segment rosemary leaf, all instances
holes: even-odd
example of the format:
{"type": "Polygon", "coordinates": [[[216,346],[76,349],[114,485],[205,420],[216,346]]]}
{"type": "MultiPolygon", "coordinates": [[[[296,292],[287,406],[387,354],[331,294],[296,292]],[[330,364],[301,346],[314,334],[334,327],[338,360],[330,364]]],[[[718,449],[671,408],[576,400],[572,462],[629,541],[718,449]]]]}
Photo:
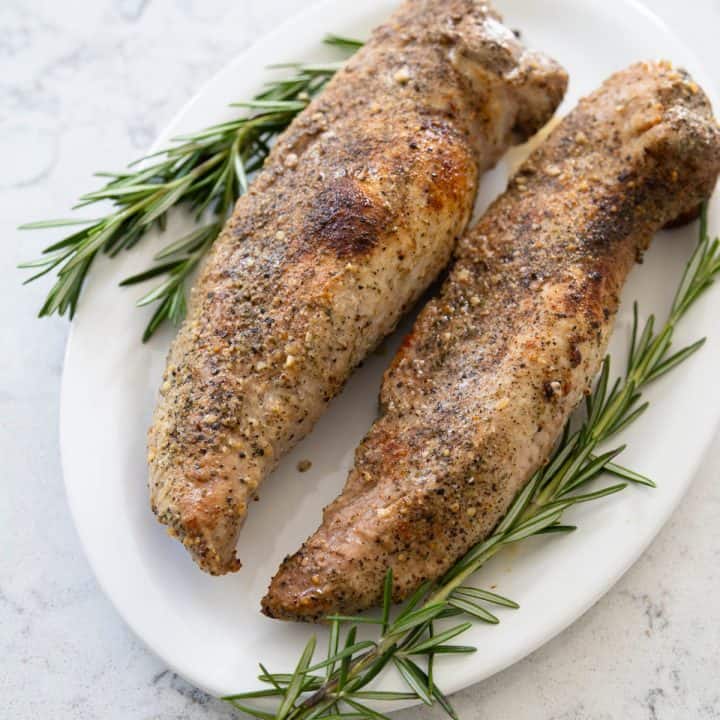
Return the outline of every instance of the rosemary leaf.
{"type": "Polygon", "coordinates": [[[399,701],[413,699],[417,696],[413,693],[382,691],[361,691],[354,693],[354,696],[361,699],[387,701],[399,701]]]}
{"type": "Polygon", "coordinates": [[[391,567],[386,574],[384,585],[382,619],[382,628],[383,634],[387,631],[392,601],[393,578],[392,569],[391,567]]]}
{"type": "MultiPolygon", "coordinates": [[[[347,682],[352,656],[350,655],[345,655],[342,659],[340,667],[339,676],[337,685],[339,690],[343,688],[347,682]]],[[[345,648],[351,647],[355,644],[355,640],[357,632],[357,627],[353,625],[348,632],[346,637],[345,648]]]]}
{"type": "Polygon", "coordinates": [[[325,660],[318,663],[307,669],[308,672],[313,672],[325,668],[346,658],[351,657],[356,654],[371,647],[375,647],[375,643],[371,641],[363,641],[347,645],[340,651],[325,660]]]}
{"type": "Polygon", "coordinates": [[[694,354],[703,347],[706,342],[705,338],[699,340],[656,365],[648,377],[647,382],[651,382],[661,377],[694,354]]]}
{"type": "Polygon", "coordinates": [[[604,470],[608,473],[634,483],[647,486],[653,488],[657,485],[649,478],[627,468],[612,462],[605,464],[604,470]]]}
{"type": "Polygon", "coordinates": [[[425,606],[419,610],[413,612],[403,617],[395,622],[392,627],[393,634],[402,633],[406,632],[420,625],[430,621],[439,615],[445,608],[445,604],[440,602],[425,606]]]}
{"type": "Polygon", "coordinates": [[[304,677],[314,653],[316,642],[314,635],[308,642],[299,660],[292,678],[288,686],[284,697],[276,716],[276,720],[284,720],[291,710],[302,689],[304,677]]]}
{"type": "Polygon", "coordinates": [[[463,611],[465,613],[489,624],[499,624],[499,619],[493,614],[480,605],[462,597],[452,596],[449,601],[452,606],[463,611]]]}
{"type": "Polygon", "coordinates": [[[456,626],[438,634],[433,635],[425,641],[413,646],[404,653],[408,654],[421,654],[437,646],[443,644],[447,641],[463,633],[472,627],[472,623],[468,622],[456,626]]]}
{"type": "Polygon", "coordinates": [[[431,692],[427,685],[427,677],[422,674],[416,664],[406,658],[398,656],[393,659],[395,666],[409,686],[425,704],[432,705],[433,701],[431,692]]]}
{"type": "Polygon", "coordinates": [[[565,525],[558,523],[545,527],[536,533],[536,535],[553,534],[558,534],[571,533],[577,530],[577,526],[571,525],[565,525]]]}
{"type": "Polygon", "coordinates": [[[514,601],[510,599],[489,591],[471,587],[460,586],[455,591],[455,594],[459,593],[500,606],[518,610],[520,606],[514,601]]]}
{"type": "Polygon", "coordinates": [[[25,230],[52,229],[60,227],[75,226],[88,225],[97,223],[99,221],[95,219],[56,219],[54,220],[50,220],[27,223],[19,226],[18,230],[25,230]]]}
{"type": "Polygon", "coordinates": [[[361,714],[361,716],[367,720],[391,720],[387,716],[364,705],[356,701],[349,699],[344,700],[361,714]]]}

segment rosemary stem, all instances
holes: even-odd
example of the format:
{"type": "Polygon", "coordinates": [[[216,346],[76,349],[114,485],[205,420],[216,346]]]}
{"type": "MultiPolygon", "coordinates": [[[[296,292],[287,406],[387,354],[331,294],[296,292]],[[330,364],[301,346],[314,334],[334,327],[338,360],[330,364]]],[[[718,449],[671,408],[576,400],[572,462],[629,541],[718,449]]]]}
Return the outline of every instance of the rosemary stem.
{"type": "MultiPolygon", "coordinates": [[[[454,591],[459,587],[504,546],[500,542],[490,548],[473,562],[467,569],[460,573],[451,581],[433,593],[429,594],[421,607],[426,608],[447,600],[454,591]]],[[[375,647],[352,663],[348,672],[348,681],[361,675],[363,671],[401,639],[405,636],[405,631],[392,632],[392,628],[388,633],[382,635],[375,647]]],[[[303,713],[316,707],[330,696],[337,687],[339,670],[335,675],[323,684],[315,693],[305,700],[299,708],[303,712],[290,715],[288,720],[299,720],[307,716],[303,713]]],[[[332,703],[342,698],[342,692],[332,696],[332,703]]]]}
{"type": "Polygon", "coordinates": [[[462,586],[464,582],[476,572],[503,547],[503,543],[496,543],[489,548],[483,553],[463,571],[431,595],[425,606],[430,605],[447,600],[450,596],[458,587],[462,586]]]}

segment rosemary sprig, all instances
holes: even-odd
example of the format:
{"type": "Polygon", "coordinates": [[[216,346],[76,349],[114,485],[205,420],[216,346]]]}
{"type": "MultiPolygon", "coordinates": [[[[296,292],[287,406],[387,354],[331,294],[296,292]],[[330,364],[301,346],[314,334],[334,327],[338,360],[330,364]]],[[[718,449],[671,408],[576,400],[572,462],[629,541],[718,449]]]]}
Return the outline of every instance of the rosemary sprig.
{"type": "Polygon", "coordinates": [[[437,655],[473,653],[476,648],[454,642],[477,621],[493,624],[500,622],[489,607],[518,608],[512,600],[467,584],[473,575],[502,548],[542,534],[573,532],[575,526],[562,523],[565,513],[578,504],[591,502],[624,490],[630,482],[654,488],[652,480],[613,462],[626,446],[600,452],[597,447],[639,418],[649,405],[642,402],[642,390],[650,383],[672,370],[701,348],[703,339],[673,353],[672,342],[676,325],[720,273],[720,239],[710,240],[707,231],[707,215],[704,209],[700,229],[700,241],[683,274],[667,321],[656,331],[654,315],[640,328],[638,307],[635,303],[631,347],[625,373],[611,384],[611,364],[608,356],[575,431],[568,425],[552,457],[518,494],[506,515],[489,538],[475,546],[438,581],[424,584],[399,610],[391,621],[392,572],[386,575],[381,616],[327,617],[330,627],[330,642],[325,660],[313,663],[315,638],[308,643],[293,674],[269,673],[262,665],[259,679],[270,688],[223,698],[248,715],[265,720],[311,720],[315,718],[386,718],[383,714],[367,706],[367,702],[417,700],[429,705],[438,703],[452,719],[458,717],[432,676],[437,655]],[[391,665],[396,668],[408,689],[403,692],[381,692],[368,689],[373,680],[391,665]],[[359,624],[376,624],[379,631],[376,640],[356,641],[359,624]],[[247,705],[248,701],[260,697],[277,699],[277,710],[270,712],[247,705]],[[622,481],[592,491],[586,486],[602,474],[610,474],[622,481]],[[437,621],[453,617],[463,622],[437,628],[437,621]]]}
{"type": "MultiPolygon", "coordinates": [[[[106,201],[112,204],[112,211],[100,218],[88,220],[66,219],[42,221],[24,225],[19,229],[30,230],[76,226],[82,228],[46,248],[39,259],[21,264],[20,268],[36,270],[26,284],[56,270],[57,279],[39,312],[40,317],[56,314],[74,316],[86,277],[99,252],[113,257],[136,246],[150,228],[165,229],[169,211],[181,205],[193,212],[197,223],[203,223],[209,214],[211,219],[184,237],[170,244],[159,252],[152,267],[123,281],[120,285],[127,286],[164,276],[163,282],[139,299],[138,306],[158,305],[142,337],[146,342],[167,319],[178,324],[185,316],[187,286],[194,270],[219,233],[237,198],[247,191],[249,179],[264,163],[273,141],[323,88],[342,63],[290,64],[280,66],[291,70],[289,77],[269,83],[252,101],[233,104],[246,110],[244,116],[176,139],[176,144],[133,163],[122,173],[96,173],[109,180],[102,188],[81,197],[75,209],[106,201]]],[[[351,54],[362,45],[359,41],[332,35],[323,42],[351,54]]]]}

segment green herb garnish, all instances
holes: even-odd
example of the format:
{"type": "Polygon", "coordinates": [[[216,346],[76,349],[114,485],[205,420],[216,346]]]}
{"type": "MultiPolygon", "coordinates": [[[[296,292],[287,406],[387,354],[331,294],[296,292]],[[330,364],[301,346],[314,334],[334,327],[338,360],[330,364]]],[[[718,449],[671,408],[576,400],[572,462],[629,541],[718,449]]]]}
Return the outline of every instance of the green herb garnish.
{"type": "MultiPolygon", "coordinates": [[[[163,282],[139,299],[138,306],[157,305],[142,340],[147,341],[166,320],[179,324],[185,316],[187,286],[195,269],[220,232],[238,197],[247,191],[249,179],[263,164],[270,151],[272,142],[325,86],[342,63],[325,64],[292,64],[280,66],[292,70],[287,78],[271,82],[252,101],[234,104],[250,112],[244,116],[176,139],[176,145],[132,163],[123,173],[96,173],[100,177],[110,178],[104,187],[81,197],[75,209],[106,201],[112,202],[113,210],[104,217],[89,220],[67,219],[43,221],[24,225],[19,229],[32,230],[75,226],[82,228],[46,248],[39,259],[21,264],[21,268],[37,271],[26,284],[56,270],[57,279],[39,313],[40,318],[57,314],[73,317],[88,273],[99,252],[113,257],[136,246],[150,228],[157,227],[164,231],[169,211],[181,205],[193,212],[199,226],[187,235],[171,243],[157,253],[152,267],[123,281],[121,285],[130,285],[163,276],[163,282]]],[[[363,44],[358,41],[329,35],[323,42],[351,54],[363,44]]]]}

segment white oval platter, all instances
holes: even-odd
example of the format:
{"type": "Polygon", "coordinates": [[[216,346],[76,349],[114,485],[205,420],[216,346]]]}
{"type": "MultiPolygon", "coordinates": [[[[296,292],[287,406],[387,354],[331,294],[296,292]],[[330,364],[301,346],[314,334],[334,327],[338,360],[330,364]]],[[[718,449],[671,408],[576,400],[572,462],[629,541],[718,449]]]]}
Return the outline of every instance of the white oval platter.
{"type": "MultiPolygon", "coordinates": [[[[378,384],[403,328],[359,370],[309,438],[287,457],[262,489],[241,537],[242,571],[220,579],[201,574],[177,542],[169,538],[150,512],[146,489],[145,438],[170,338],[168,331],[144,347],[139,342],[148,314],[133,307],[136,290],[118,291],[117,281],[146,267],[162,238],[148,237],[138,249],[111,262],[102,259],[91,277],[68,343],[62,390],[61,437],[64,477],[75,523],[99,582],[129,626],[177,672],[196,685],[216,695],[257,688],[257,661],[276,671],[290,670],[311,633],[319,633],[319,647],[325,644],[326,629],[280,623],[264,618],[258,611],[261,596],[283,556],[295,550],[318,523],[321,509],[341,488],[355,448],[375,416],[378,384]],[[296,464],[307,457],[313,463],[310,472],[298,474],[296,464]]],[[[477,654],[437,662],[437,683],[448,693],[482,680],[522,658],[568,626],[602,596],[638,558],[682,499],[720,420],[720,333],[712,311],[720,300],[720,286],[704,297],[679,330],[682,342],[709,335],[708,345],[682,369],[650,388],[651,409],[622,439],[630,444],[622,461],[658,481],[658,490],[634,488],[572,513],[580,529],[572,536],[533,541],[490,562],[477,581],[519,601],[521,610],[501,612],[499,626],[476,625],[462,641],[479,647],[477,654]]],[[[551,53],[570,71],[571,83],[562,113],[611,73],[635,60],[664,57],[687,67],[707,89],[712,85],[692,54],[652,13],[631,0],[498,0],[497,7],[531,45],[551,53]]],[[[319,60],[332,56],[319,43],[327,31],[362,38],[393,10],[393,0],[329,0],[313,6],[242,54],[207,84],[155,143],[165,147],[171,137],[235,116],[227,103],[251,97],[271,74],[264,68],[273,63],[296,60],[319,60]]],[[[629,282],[612,349],[624,357],[632,299],[639,299],[642,312],[665,312],[683,265],[696,242],[695,226],[662,234],[629,282]]],[[[483,182],[479,209],[504,187],[509,164],[517,159],[505,159],[483,182]]],[[[400,688],[400,679],[388,674],[383,687],[400,688]]],[[[709,226],[720,228],[716,202],[709,226]]],[[[184,221],[176,219],[169,232],[182,231],[184,221]]]]}

